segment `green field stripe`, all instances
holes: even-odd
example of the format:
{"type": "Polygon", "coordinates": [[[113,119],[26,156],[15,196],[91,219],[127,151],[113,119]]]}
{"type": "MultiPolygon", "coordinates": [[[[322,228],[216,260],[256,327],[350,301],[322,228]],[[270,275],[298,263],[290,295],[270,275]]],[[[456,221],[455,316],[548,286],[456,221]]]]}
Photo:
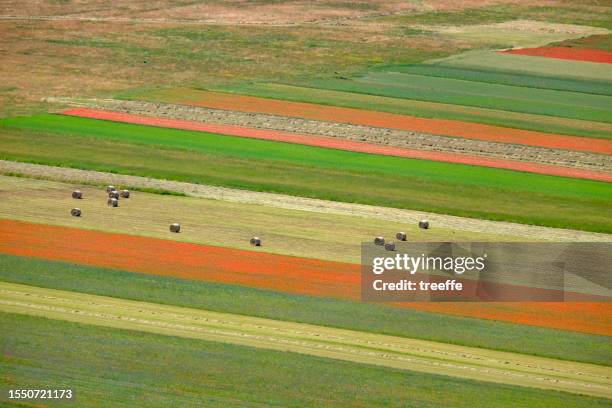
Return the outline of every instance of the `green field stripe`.
{"type": "Polygon", "coordinates": [[[612,184],[608,183],[535,174],[483,167],[375,155],[292,144],[112,122],[56,115],[41,115],[32,117],[0,120],[0,154],[3,159],[25,161],[191,182],[282,193],[293,195],[465,216],[612,233],[612,184]]]}
{"type": "MultiPolygon", "coordinates": [[[[428,118],[447,119],[544,132],[586,137],[612,138],[612,126],[606,123],[506,111],[422,101],[312,88],[278,84],[240,84],[218,89],[222,91],[267,98],[319,104],[393,113],[428,118]]],[[[125,95],[129,98],[170,103],[196,103],[206,98],[196,90],[183,89],[171,90],[159,90],[142,93],[125,95]]]]}
{"type": "Polygon", "coordinates": [[[518,74],[540,75],[573,79],[603,81],[612,82],[612,72],[608,64],[540,57],[503,53],[492,51],[468,51],[468,52],[429,62],[438,65],[474,69],[498,70],[518,74]]]}
{"type": "Polygon", "coordinates": [[[108,297],[0,282],[0,311],[30,315],[87,324],[227,343],[264,349],[296,353],[352,362],[496,383],[524,386],[612,398],[612,384],[609,367],[476,348],[312,325],[259,318],[108,297]]]}
{"type": "Polygon", "coordinates": [[[0,254],[0,279],[9,282],[120,298],[280,320],[305,323],[368,332],[512,352],[533,354],[546,357],[609,365],[612,345],[607,337],[494,321],[437,314],[376,304],[370,304],[326,298],[294,295],[239,286],[134,273],[62,262],[0,254]]]}
{"type": "Polygon", "coordinates": [[[311,87],[405,99],[412,99],[439,103],[463,105],[500,110],[610,123],[612,119],[609,108],[612,104],[612,97],[601,95],[513,86],[458,79],[389,72],[375,72],[348,80],[336,79],[309,81],[307,85],[311,87]]]}
{"type": "Polygon", "coordinates": [[[2,334],[2,349],[6,353],[0,364],[4,376],[0,379],[3,388],[16,384],[23,388],[35,389],[42,384],[52,384],[58,388],[74,388],[79,407],[99,407],[103,400],[106,407],[135,407],[158,408],[171,406],[192,407],[232,407],[307,406],[330,407],[346,406],[361,407],[405,407],[408,400],[414,408],[427,408],[450,405],[460,408],[479,406],[498,408],[517,405],[539,408],[557,406],[594,408],[606,406],[608,400],[557,392],[493,384],[373,366],[240,346],[94,326],[0,312],[0,326],[12,328],[2,334]]]}
{"type": "Polygon", "coordinates": [[[456,67],[450,67],[428,64],[422,64],[418,65],[409,65],[387,66],[376,69],[376,72],[394,72],[435,77],[498,84],[532,88],[545,89],[612,96],[612,82],[582,80],[539,75],[519,74],[494,70],[467,69],[456,67]]]}

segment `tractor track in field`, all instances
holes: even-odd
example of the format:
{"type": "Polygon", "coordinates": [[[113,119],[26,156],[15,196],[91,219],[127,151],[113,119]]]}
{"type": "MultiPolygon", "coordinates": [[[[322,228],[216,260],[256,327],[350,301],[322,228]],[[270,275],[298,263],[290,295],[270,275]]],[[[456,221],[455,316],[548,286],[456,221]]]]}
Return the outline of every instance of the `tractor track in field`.
{"type": "Polygon", "coordinates": [[[468,154],[492,158],[561,166],[580,169],[612,173],[612,155],[522,145],[434,135],[424,133],[350,124],[340,123],[256,113],[204,108],[194,106],[136,101],[124,101],[111,99],[103,100],[79,100],[55,98],[48,100],[67,103],[73,106],[86,107],[154,117],[241,126],[258,129],[263,129],[331,137],[349,141],[373,143],[378,145],[445,153],[468,154]]]}
{"type": "Polygon", "coordinates": [[[139,188],[150,188],[183,193],[189,196],[220,200],[231,202],[256,204],[279,208],[343,215],[349,215],[398,222],[415,223],[424,218],[429,220],[433,228],[440,227],[465,231],[509,235],[526,239],[530,239],[563,242],[594,242],[598,241],[611,242],[612,238],[610,234],[518,224],[507,222],[483,220],[418,211],[331,201],[272,193],[258,192],[190,183],[111,173],[0,160],[0,174],[15,175],[81,184],[98,185],[109,184],[139,188]]]}
{"type": "Polygon", "coordinates": [[[176,336],[209,340],[254,347],[294,352],[322,357],[485,381],[523,386],[558,390],[612,398],[612,368],[601,366],[462,346],[299,323],[288,322],[135,301],[7,283],[1,282],[0,287],[0,311],[39,316],[55,319],[176,336]]]}

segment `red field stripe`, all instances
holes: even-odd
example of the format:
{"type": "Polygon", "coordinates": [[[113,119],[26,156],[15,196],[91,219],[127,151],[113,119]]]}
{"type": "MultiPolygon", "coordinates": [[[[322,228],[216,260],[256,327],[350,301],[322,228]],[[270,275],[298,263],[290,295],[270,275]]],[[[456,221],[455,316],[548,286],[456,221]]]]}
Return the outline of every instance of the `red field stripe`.
{"type": "Polygon", "coordinates": [[[412,116],[359,109],[287,101],[216,92],[202,92],[203,98],[197,101],[187,99],[178,103],[209,108],[241,111],[336,122],[378,127],[473,139],[579,151],[612,154],[612,141],[608,140],[561,135],[466,122],[455,120],[421,118],[412,116]]]}
{"type": "Polygon", "coordinates": [[[556,46],[544,46],[546,47],[528,48],[517,49],[502,51],[505,53],[532,56],[581,61],[612,64],[612,52],[597,49],[579,48],[556,46]]]}
{"type": "Polygon", "coordinates": [[[360,295],[360,265],[272,254],[262,252],[195,244],[144,237],[6,220],[0,220],[0,252],[13,255],[35,257],[124,270],[143,273],[250,286],[305,295],[336,296],[340,293],[346,298],[358,299],[360,295]]]}
{"type": "Polygon", "coordinates": [[[66,110],[62,113],[66,115],[128,123],[195,131],[200,131],[242,137],[298,144],[373,154],[464,164],[550,175],[612,182],[612,174],[602,172],[551,165],[460,154],[411,149],[320,136],[296,134],[279,131],[247,128],[239,126],[206,123],[146,116],[84,108],[66,110]]]}
{"type": "MultiPolygon", "coordinates": [[[[279,255],[261,252],[186,243],[168,240],[47,225],[0,219],[0,253],[76,263],[140,273],[241,285],[302,295],[323,296],[356,300],[360,299],[360,265],[279,255]]],[[[612,302],[584,303],[497,302],[493,303],[442,302],[438,303],[403,303],[396,306],[456,315],[507,321],[524,324],[612,336],[612,302]]]]}

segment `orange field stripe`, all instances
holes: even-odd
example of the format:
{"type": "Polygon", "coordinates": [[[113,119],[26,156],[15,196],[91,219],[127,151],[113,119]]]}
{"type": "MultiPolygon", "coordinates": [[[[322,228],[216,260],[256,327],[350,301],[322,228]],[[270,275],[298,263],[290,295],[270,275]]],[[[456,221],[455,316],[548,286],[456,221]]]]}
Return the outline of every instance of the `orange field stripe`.
{"type": "Polygon", "coordinates": [[[279,131],[248,128],[234,125],[216,124],[147,116],[85,108],[64,110],[63,114],[67,115],[135,124],[194,131],[200,131],[241,137],[298,144],[373,154],[480,166],[526,172],[549,175],[612,182],[612,174],[603,172],[560,166],[461,154],[412,149],[320,136],[298,134],[279,131]]]}
{"type": "Polygon", "coordinates": [[[515,49],[503,51],[505,53],[516,54],[521,55],[542,57],[571,60],[600,63],[612,63],[612,52],[596,49],[582,48],[555,46],[543,46],[545,47],[515,49]]]}
{"type": "MultiPolygon", "coordinates": [[[[142,273],[242,285],[303,295],[324,296],[355,300],[360,298],[360,265],[294,257],[251,251],[185,243],[175,241],[38,224],[9,220],[0,220],[0,253],[62,261],[142,273]]],[[[606,302],[594,303],[446,303],[403,303],[396,306],[462,316],[499,320],[523,324],[603,335],[612,335],[612,303],[606,302]]]]}
{"type": "Polygon", "coordinates": [[[554,134],[474,123],[454,120],[423,118],[405,115],[359,109],[314,104],[310,103],[296,102],[216,92],[203,92],[206,97],[199,101],[187,100],[178,102],[184,104],[209,108],[250,112],[276,115],[378,127],[473,139],[562,149],[612,154],[612,141],[603,139],[589,138],[554,134]]]}

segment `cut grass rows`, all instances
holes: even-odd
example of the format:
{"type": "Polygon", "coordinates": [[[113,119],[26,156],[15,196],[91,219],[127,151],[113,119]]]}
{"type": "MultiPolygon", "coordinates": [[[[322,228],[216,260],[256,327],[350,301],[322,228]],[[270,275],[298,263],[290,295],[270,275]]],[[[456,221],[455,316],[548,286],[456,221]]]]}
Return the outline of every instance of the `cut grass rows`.
{"type": "Polygon", "coordinates": [[[295,353],[438,375],[445,375],[466,379],[568,392],[608,398],[612,398],[611,382],[608,367],[474,348],[325,327],[258,318],[107,297],[0,282],[0,311],[30,315],[87,324],[226,343],[257,348],[295,353]]]}
{"type": "Polygon", "coordinates": [[[341,201],[412,209],[463,216],[602,232],[612,232],[611,199],[612,185],[606,183],[516,172],[489,168],[373,155],[290,144],[128,124],[54,115],[41,115],[27,118],[4,119],[0,124],[0,156],[5,159],[81,168],[232,187],[341,201]]]}
{"type": "Polygon", "coordinates": [[[528,353],[539,356],[605,365],[611,365],[609,357],[611,346],[608,337],[570,332],[492,321],[435,314],[374,304],[368,304],[336,299],[294,295],[239,286],[148,275],[47,260],[12,256],[1,254],[0,259],[0,279],[9,282],[135,300],[296,322],[434,341],[446,343],[520,353],[528,353]]]}
{"type": "Polygon", "coordinates": [[[106,328],[12,314],[0,313],[0,325],[11,328],[12,336],[3,338],[2,351],[5,356],[0,363],[4,375],[0,383],[4,388],[15,387],[35,389],[43,383],[51,383],[60,388],[74,388],[79,407],[99,406],[101,400],[108,407],[132,406],[165,407],[170,405],[219,407],[268,406],[345,406],[364,407],[379,406],[400,407],[410,400],[413,407],[427,407],[448,404],[458,407],[486,406],[503,407],[510,404],[537,407],[557,406],[588,407],[606,406],[607,400],[554,392],[485,383],[337,361],[320,358],[218,343],[106,328]]]}
{"type": "Polygon", "coordinates": [[[103,188],[96,188],[46,181],[0,176],[0,195],[6,192],[0,211],[0,217],[38,223],[67,226],[111,232],[121,232],[159,238],[168,238],[167,226],[180,214],[180,222],[184,227],[177,239],[187,242],[245,249],[251,249],[248,240],[254,234],[264,239],[266,252],[359,264],[361,257],[361,242],[370,241],[375,235],[394,235],[398,231],[406,231],[413,240],[438,242],[455,241],[509,241],[521,239],[510,235],[468,232],[437,227],[426,231],[419,229],[416,223],[402,223],[339,215],[275,208],[266,206],[196,198],[181,198],[136,192],[129,200],[123,200],[117,210],[109,212],[105,204],[107,196],[103,188]],[[79,220],[69,216],[58,208],[70,209],[75,203],[68,192],[77,188],[82,191],[85,198],[77,204],[84,214],[79,220]],[[19,191],[29,199],[25,203],[19,196],[11,195],[11,191],[19,191]]]}
{"type": "MultiPolygon", "coordinates": [[[[379,96],[278,84],[241,84],[219,88],[223,91],[259,97],[360,109],[428,118],[446,119],[479,123],[489,125],[567,135],[612,139],[612,126],[607,123],[580,120],[472,107],[379,96]]],[[[184,89],[170,89],[128,94],[126,98],[156,101],[170,103],[197,104],[206,100],[207,96],[203,91],[184,89]]],[[[297,111],[294,116],[300,116],[297,111]]]]}

